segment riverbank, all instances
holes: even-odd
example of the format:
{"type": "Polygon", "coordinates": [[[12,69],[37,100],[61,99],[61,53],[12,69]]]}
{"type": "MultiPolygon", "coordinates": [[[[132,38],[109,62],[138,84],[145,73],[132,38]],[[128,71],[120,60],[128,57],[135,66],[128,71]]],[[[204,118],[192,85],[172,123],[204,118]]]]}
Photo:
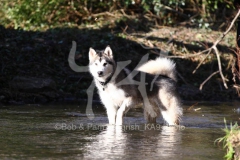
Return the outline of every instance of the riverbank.
{"type": "MultiPolygon", "coordinates": [[[[110,45],[118,61],[132,60],[128,67],[133,70],[143,56],[148,53],[152,59],[160,55],[169,56],[185,56],[195,54],[210,47],[221,34],[221,32],[205,29],[181,27],[150,27],[146,30],[137,30],[130,21],[128,25],[122,24],[115,26],[110,25],[98,27],[96,26],[51,28],[45,31],[26,31],[0,27],[0,39],[1,55],[0,59],[1,63],[0,88],[0,103],[45,103],[53,101],[60,101],[66,99],[87,99],[86,91],[92,82],[92,78],[89,73],[85,72],[77,73],[70,69],[68,62],[68,55],[72,46],[72,41],[76,41],[77,45],[77,49],[75,58],[76,62],[79,66],[88,66],[88,51],[90,47],[98,49],[103,49],[106,45],[110,45]]],[[[200,86],[214,71],[218,70],[217,58],[211,53],[194,74],[192,73],[198,65],[204,58],[205,54],[198,56],[194,56],[190,58],[173,58],[177,65],[178,77],[178,87],[180,95],[183,100],[206,101],[227,101],[239,99],[234,86],[231,68],[234,63],[235,54],[233,52],[235,44],[235,32],[230,32],[217,47],[221,53],[221,57],[224,76],[228,79],[228,83],[229,89],[225,89],[222,82],[219,74],[214,75],[203,87],[202,91],[198,90],[200,86]]],[[[92,99],[99,100],[98,96],[95,91],[92,99]]]]}

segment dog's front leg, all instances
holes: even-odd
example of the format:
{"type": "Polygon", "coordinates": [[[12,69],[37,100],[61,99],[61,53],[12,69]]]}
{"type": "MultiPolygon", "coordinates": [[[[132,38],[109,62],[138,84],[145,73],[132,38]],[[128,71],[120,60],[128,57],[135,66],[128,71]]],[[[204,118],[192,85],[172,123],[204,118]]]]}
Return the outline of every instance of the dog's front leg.
{"type": "Polygon", "coordinates": [[[109,124],[115,124],[116,123],[116,119],[117,109],[116,108],[111,106],[112,107],[108,107],[107,110],[107,114],[109,122],[109,124]]]}
{"type": "Polygon", "coordinates": [[[131,97],[129,97],[125,99],[120,107],[117,112],[116,123],[116,125],[122,125],[123,123],[123,114],[127,112],[130,108],[131,101],[132,101],[131,97]]]}

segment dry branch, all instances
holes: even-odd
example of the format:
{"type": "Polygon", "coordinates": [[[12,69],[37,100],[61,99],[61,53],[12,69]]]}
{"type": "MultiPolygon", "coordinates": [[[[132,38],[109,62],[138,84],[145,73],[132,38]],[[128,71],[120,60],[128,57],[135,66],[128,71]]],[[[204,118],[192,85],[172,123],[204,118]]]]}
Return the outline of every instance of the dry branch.
{"type": "MultiPolygon", "coordinates": [[[[222,79],[224,87],[227,89],[228,89],[227,82],[226,84],[227,79],[224,76],[222,72],[222,67],[221,60],[219,52],[217,48],[217,46],[224,38],[227,35],[234,25],[235,21],[236,21],[240,14],[240,8],[237,13],[231,23],[227,30],[218,37],[218,38],[211,47],[207,49],[202,51],[195,54],[186,55],[182,56],[167,56],[165,57],[174,58],[182,58],[182,59],[186,58],[195,57],[207,52],[208,52],[203,59],[198,65],[194,71],[193,72],[194,74],[197,70],[202,64],[206,59],[208,55],[212,52],[214,52],[216,56],[218,63],[218,68],[219,70],[213,73],[200,85],[199,89],[202,90],[203,87],[206,82],[210,79],[216,74],[219,73],[222,79]]],[[[160,49],[155,47],[149,46],[145,46],[141,44],[142,47],[146,49],[160,49]]],[[[163,54],[162,56],[164,56],[163,54]]]]}
{"type": "Polygon", "coordinates": [[[199,88],[199,90],[202,90],[203,87],[206,82],[211,79],[211,77],[220,72],[218,71],[217,71],[213,73],[203,82],[202,82],[199,88]]]}
{"type": "Polygon", "coordinates": [[[218,66],[219,70],[213,73],[200,85],[199,89],[202,90],[203,85],[214,75],[218,73],[219,73],[221,77],[225,88],[228,89],[227,82],[226,84],[226,79],[223,74],[222,72],[222,68],[220,55],[218,50],[217,47],[217,46],[224,38],[229,32],[232,28],[235,22],[239,16],[240,14],[240,9],[239,9],[236,15],[232,21],[230,25],[226,31],[222,34],[221,35],[214,43],[210,48],[200,52],[196,54],[185,56],[170,56],[168,57],[175,58],[185,58],[197,56],[206,52],[208,52],[207,54],[202,61],[201,61],[193,72],[194,74],[196,71],[201,65],[209,54],[210,54],[213,50],[217,58],[218,64],[218,66]]]}
{"type": "Polygon", "coordinates": [[[209,50],[207,54],[198,65],[192,73],[194,74],[201,65],[206,59],[211,52],[211,50],[209,50]]]}
{"type": "MultiPolygon", "coordinates": [[[[199,89],[201,90],[203,86],[206,82],[207,81],[214,75],[219,72],[219,73],[221,77],[225,88],[228,89],[228,87],[226,83],[226,80],[222,72],[222,68],[220,56],[219,52],[217,48],[217,45],[220,44],[218,43],[224,39],[224,38],[229,32],[232,28],[235,22],[239,16],[240,14],[240,10],[239,8],[238,12],[235,17],[232,21],[230,25],[226,31],[220,36],[210,48],[204,51],[209,51],[208,54],[212,51],[214,51],[214,54],[215,52],[217,58],[219,71],[212,74],[201,84],[199,89]]],[[[202,61],[194,71],[196,71],[196,69],[200,67],[200,65],[204,62],[202,61]]]]}
{"type": "Polygon", "coordinates": [[[227,90],[228,88],[228,87],[226,83],[226,80],[222,72],[221,61],[220,56],[218,50],[216,46],[213,46],[213,51],[214,49],[218,62],[219,72],[223,81],[224,86],[227,90]]]}

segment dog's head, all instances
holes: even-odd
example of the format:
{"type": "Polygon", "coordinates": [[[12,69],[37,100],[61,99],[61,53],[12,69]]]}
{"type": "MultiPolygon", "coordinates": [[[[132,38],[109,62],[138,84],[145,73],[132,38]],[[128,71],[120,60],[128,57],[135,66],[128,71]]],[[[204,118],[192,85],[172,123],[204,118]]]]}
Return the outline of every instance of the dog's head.
{"type": "Polygon", "coordinates": [[[94,49],[90,48],[89,53],[89,69],[91,74],[97,79],[102,82],[104,82],[114,71],[114,67],[115,63],[113,59],[113,56],[111,48],[108,45],[105,50],[101,51],[95,51],[94,49]]]}

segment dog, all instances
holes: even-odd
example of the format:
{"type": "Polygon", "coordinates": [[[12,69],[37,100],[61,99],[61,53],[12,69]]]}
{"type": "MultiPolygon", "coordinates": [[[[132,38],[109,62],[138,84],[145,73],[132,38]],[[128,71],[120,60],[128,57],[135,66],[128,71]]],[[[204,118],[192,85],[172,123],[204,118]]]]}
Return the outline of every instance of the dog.
{"type": "Polygon", "coordinates": [[[177,80],[176,75],[175,63],[171,60],[163,57],[159,57],[154,60],[150,60],[136,67],[132,72],[125,67],[123,63],[115,62],[112,50],[109,45],[103,50],[95,50],[92,48],[89,49],[89,71],[93,77],[102,103],[105,106],[109,122],[109,124],[122,125],[123,123],[123,115],[127,113],[129,109],[139,104],[143,104],[144,116],[148,123],[156,123],[156,118],[162,113],[163,118],[168,125],[179,125],[180,120],[183,113],[179,96],[177,92],[176,85],[177,80]]]}

